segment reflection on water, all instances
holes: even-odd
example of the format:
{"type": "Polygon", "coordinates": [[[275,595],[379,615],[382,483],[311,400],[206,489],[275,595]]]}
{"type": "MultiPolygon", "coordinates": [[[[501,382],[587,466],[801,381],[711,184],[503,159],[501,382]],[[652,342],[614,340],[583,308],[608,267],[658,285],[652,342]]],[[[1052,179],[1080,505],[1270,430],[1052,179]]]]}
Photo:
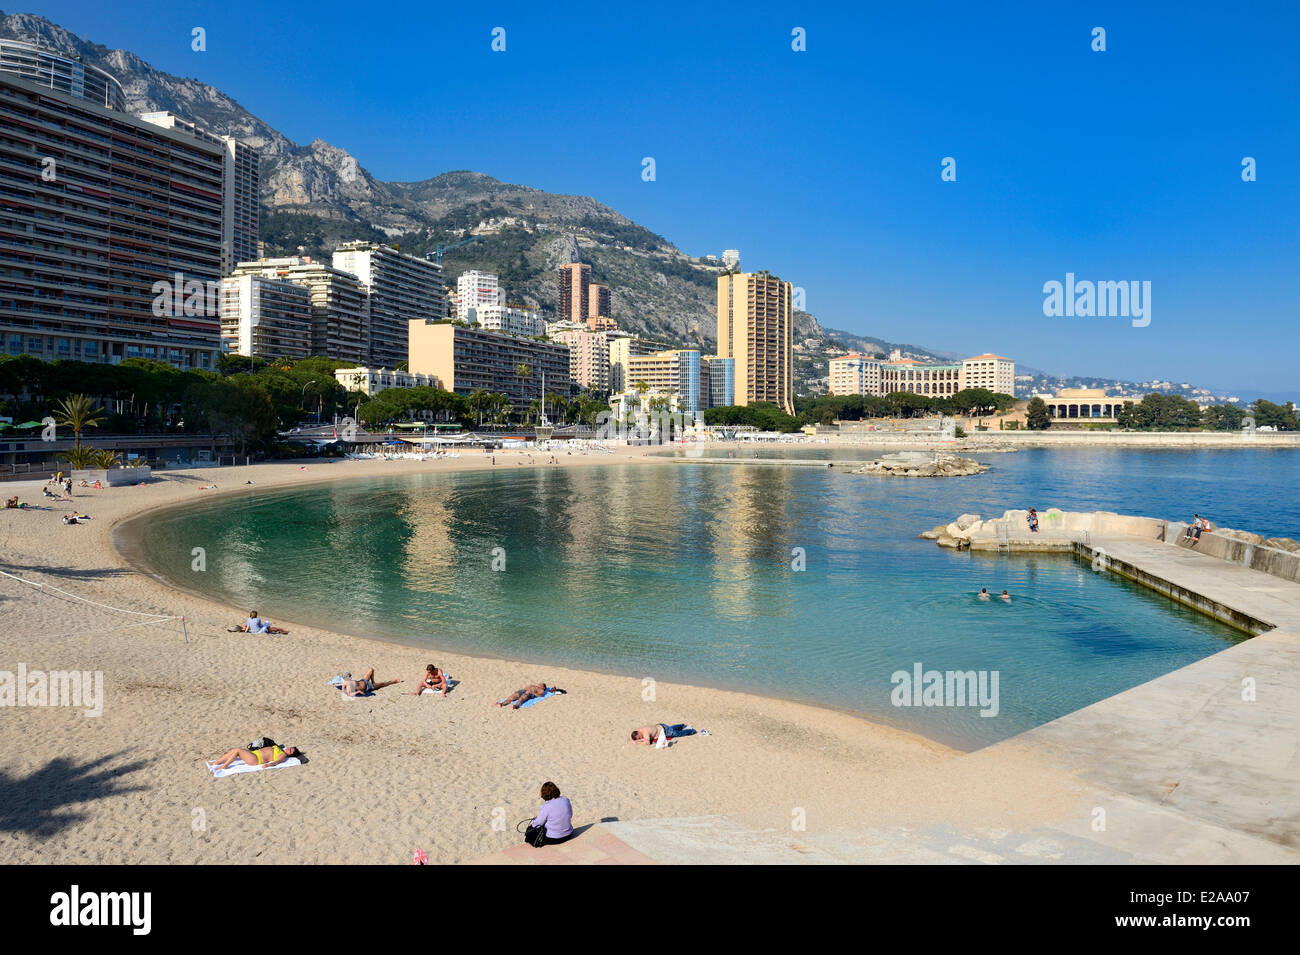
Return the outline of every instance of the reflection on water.
{"type": "MultiPolygon", "coordinates": [[[[1070,472],[1023,453],[991,456],[999,470],[979,477],[933,481],[890,480],[811,468],[741,468],[718,465],[624,466],[377,478],[211,501],[154,518],[138,529],[140,549],[161,576],[271,617],[419,644],[785,695],[859,711],[965,747],[1006,737],[1222,649],[1237,637],[1231,630],[1064,556],[959,555],[916,539],[917,532],[966,511],[988,514],[1032,500],[1042,505],[1098,493],[1095,482],[1136,490],[1147,463],[1123,473],[1070,472]],[[1000,671],[999,717],[982,719],[974,709],[897,709],[890,704],[890,675],[919,663],[928,668],[1000,671]],[[208,573],[188,573],[190,548],[207,548],[208,573]],[[981,586],[1015,595],[1011,605],[974,599],[981,586]],[[795,570],[794,549],[801,549],[807,569],[795,570]],[[493,570],[493,553],[504,557],[504,570],[493,570]]],[[[1181,508],[1179,482],[1166,467],[1155,512],[1181,508]]]]}

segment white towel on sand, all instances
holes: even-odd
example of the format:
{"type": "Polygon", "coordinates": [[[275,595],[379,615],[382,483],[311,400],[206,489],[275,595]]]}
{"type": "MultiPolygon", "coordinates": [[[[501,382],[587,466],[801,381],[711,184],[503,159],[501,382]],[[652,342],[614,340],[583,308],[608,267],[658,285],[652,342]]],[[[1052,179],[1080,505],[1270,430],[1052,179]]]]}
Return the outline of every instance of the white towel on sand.
{"type": "Polygon", "coordinates": [[[210,771],[217,778],[240,773],[256,772],[265,769],[277,769],[286,767],[303,765],[296,756],[287,759],[280,763],[272,765],[251,765],[244,763],[242,759],[238,759],[226,769],[216,769],[214,762],[204,763],[210,771]]]}

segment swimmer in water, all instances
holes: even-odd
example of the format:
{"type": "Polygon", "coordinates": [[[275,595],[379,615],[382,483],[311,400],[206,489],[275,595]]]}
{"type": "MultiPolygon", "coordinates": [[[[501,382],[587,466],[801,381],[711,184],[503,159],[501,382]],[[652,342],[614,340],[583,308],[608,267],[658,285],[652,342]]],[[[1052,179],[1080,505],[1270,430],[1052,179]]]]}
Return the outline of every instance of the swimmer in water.
{"type": "Polygon", "coordinates": [[[978,599],[987,601],[991,599],[991,595],[988,593],[987,588],[982,588],[979,594],[977,595],[978,599]]]}
{"type": "Polygon", "coordinates": [[[1005,588],[1000,595],[1000,599],[1007,603],[1011,602],[1011,598],[1007,590],[1005,588]]]}

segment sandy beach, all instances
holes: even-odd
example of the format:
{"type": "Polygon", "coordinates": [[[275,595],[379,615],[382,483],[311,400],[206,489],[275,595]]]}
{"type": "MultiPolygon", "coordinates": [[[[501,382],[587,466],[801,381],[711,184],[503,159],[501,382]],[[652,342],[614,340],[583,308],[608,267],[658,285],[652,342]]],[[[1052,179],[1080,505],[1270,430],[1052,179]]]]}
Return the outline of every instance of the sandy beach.
{"type": "MultiPolygon", "coordinates": [[[[540,783],[553,779],[573,801],[577,827],[605,819],[633,820],[722,813],[748,825],[790,831],[792,814],[802,809],[810,831],[923,816],[1032,815],[1033,807],[977,798],[993,781],[984,773],[957,797],[952,782],[961,754],[928,740],[831,710],[714,689],[658,683],[655,702],[642,700],[642,679],[415,649],[296,625],[279,618],[289,636],[257,636],[226,632],[249,608],[213,605],[132,570],[113,546],[113,526],[143,512],[214,495],[376,475],[488,467],[481,455],[437,461],[315,461],[159,473],[148,485],[98,490],[76,489],[73,503],[4,512],[2,570],[73,593],[82,601],[5,579],[0,582],[0,669],[103,671],[103,715],[89,718],[71,707],[5,707],[0,730],[9,759],[4,772],[0,859],[9,863],[406,863],[422,848],[434,863],[467,862],[516,844],[515,823],[535,813],[540,783]],[[306,750],[308,765],[214,780],[202,762],[263,734],[306,750]],[[657,752],[627,742],[630,728],[659,721],[688,721],[711,732],[657,752]],[[325,682],[346,669],[358,675],[373,665],[380,680],[406,680],[364,700],[345,700],[325,682]],[[569,693],[516,713],[498,710],[492,702],[530,680],[562,685],[569,693]],[[409,695],[430,660],[462,682],[446,699],[409,695]],[[151,623],[85,601],[143,613],[184,616],[188,645],[177,620],[151,623]],[[73,508],[93,517],[86,525],[64,526],[60,517],[73,508]]],[[[1035,788],[1032,803],[1044,808],[1070,801],[1068,780],[1035,788]]],[[[8,484],[6,494],[41,503],[40,481],[8,484]]],[[[560,456],[561,468],[609,464],[610,455],[560,456]]],[[[508,455],[498,455],[498,467],[524,468],[508,455]]],[[[644,459],[643,451],[623,450],[617,460],[644,459]]]]}

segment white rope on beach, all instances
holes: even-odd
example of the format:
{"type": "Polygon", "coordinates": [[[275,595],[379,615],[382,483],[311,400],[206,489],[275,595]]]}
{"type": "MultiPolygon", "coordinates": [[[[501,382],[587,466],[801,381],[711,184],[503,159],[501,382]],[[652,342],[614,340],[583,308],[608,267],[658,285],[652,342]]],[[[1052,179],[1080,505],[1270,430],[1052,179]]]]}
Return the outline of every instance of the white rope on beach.
{"type": "Polygon", "coordinates": [[[188,641],[188,630],[184,616],[143,612],[117,607],[88,599],[65,589],[40,581],[30,580],[0,569],[0,575],[38,589],[38,603],[48,590],[54,592],[51,596],[61,596],[96,607],[114,612],[150,618],[139,624],[129,625],[132,627],[177,620],[181,622],[186,644],[188,641]]]}

